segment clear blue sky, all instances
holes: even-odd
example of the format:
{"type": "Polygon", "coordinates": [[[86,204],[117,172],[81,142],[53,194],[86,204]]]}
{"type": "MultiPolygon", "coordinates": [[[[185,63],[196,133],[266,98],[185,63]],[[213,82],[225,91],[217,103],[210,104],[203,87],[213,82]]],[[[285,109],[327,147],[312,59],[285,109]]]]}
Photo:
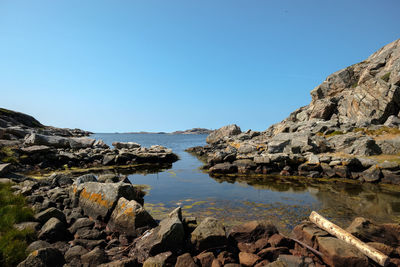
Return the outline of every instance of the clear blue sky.
{"type": "Polygon", "coordinates": [[[362,60],[384,45],[400,38],[400,0],[321,1],[223,0],[141,1],[70,1],[36,1],[0,0],[0,106],[33,115],[44,124],[72,128],[77,127],[97,132],[156,131],[170,131],[195,127],[217,128],[234,122],[244,129],[262,130],[286,117],[293,110],[310,102],[309,92],[331,73],[362,60]]]}

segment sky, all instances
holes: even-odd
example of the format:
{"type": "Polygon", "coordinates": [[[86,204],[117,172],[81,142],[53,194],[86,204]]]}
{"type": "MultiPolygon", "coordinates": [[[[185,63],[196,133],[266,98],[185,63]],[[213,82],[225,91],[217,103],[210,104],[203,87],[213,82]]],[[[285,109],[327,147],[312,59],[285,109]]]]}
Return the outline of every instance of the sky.
{"type": "Polygon", "coordinates": [[[44,124],[60,127],[79,128],[96,132],[170,131],[201,127],[215,129],[234,122],[243,129],[263,130],[287,117],[294,110],[309,103],[311,99],[309,92],[331,73],[365,59],[376,50],[400,37],[400,0],[356,0],[352,1],[334,0],[286,0],[195,0],[151,0],[135,1],[85,0],[36,1],[0,0],[0,107],[30,114],[44,124]]]}

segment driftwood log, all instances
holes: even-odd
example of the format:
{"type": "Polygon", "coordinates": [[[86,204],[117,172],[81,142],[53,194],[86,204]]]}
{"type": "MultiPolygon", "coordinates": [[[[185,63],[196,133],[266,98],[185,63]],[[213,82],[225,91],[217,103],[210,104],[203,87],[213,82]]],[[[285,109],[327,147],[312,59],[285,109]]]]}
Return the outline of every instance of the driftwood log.
{"type": "Polygon", "coordinates": [[[364,254],[382,266],[386,266],[390,261],[389,257],[385,255],[376,249],[368,245],[336,225],[332,223],[313,210],[310,216],[310,220],[322,229],[326,231],[330,234],[345,242],[354,246],[364,254]]]}

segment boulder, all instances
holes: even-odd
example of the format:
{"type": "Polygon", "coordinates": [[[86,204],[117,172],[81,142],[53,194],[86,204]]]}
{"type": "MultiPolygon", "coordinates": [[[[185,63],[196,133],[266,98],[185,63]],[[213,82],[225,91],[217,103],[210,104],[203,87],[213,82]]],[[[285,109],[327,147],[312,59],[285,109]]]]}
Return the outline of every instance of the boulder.
{"type": "Polygon", "coordinates": [[[96,141],[96,140],[91,138],[85,137],[72,137],[74,138],[69,138],[69,142],[70,148],[75,149],[85,148],[89,148],[93,147],[93,146],[96,141]]]}
{"type": "Polygon", "coordinates": [[[112,145],[117,149],[122,149],[124,148],[129,149],[133,149],[140,148],[141,146],[140,144],[133,142],[113,142],[112,145]]]}
{"type": "Polygon", "coordinates": [[[125,176],[124,175],[120,176],[115,174],[102,174],[98,176],[98,182],[105,183],[117,183],[119,182],[130,183],[129,179],[125,176]]]}
{"type": "Polygon", "coordinates": [[[177,258],[177,260],[175,266],[176,267],[198,267],[198,265],[194,262],[193,257],[189,254],[191,253],[186,253],[181,255],[177,258]]]}
{"type": "Polygon", "coordinates": [[[241,265],[246,267],[250,267],[255,265],[257,262],[262,260],[259,256],[251,253],[244,252],[240,252],[239,255],[239,260],[241,265]]]}
{"type": "Polygon", "coordinates": [[[382,152],[382,154],[394,155],[398,155],[400,152],[400,135],[399,137],[398,135],[391,138],[383,139],[375,141],[380,148],[382,152]]]}
{"type": "Polygon", "coordinates": [[[385,121],[384,125],[388,127],[396,127],[396,128],[400,126],[400,118],[398,116],[392,115],[391,116],[390,115],[386,121],[385,121]]]}
{"type": "Polygon", "coordinates": [[[119,198],[123,197],[128,200],[136,200],[138,203],[143,204],[143,198],[144,194],[139,187],[136,187],[130,184],[122,183],[109,183],[87,182],[73,187],[72,191],[75,196],[79,198],[79,205],[83,210],[85,214],[95,219],[99,219],[103,221],[107,222],[114,208],[117,204],[119,198]]]}
{"type": "Polygon", "coordinates": [[[225,245],[227,242],[226,234],[224,226],[214,218],[208,217],[201,222],[191,234],[190,240],[192,244],[196,250],[201,251],[211,248],[225,245]]]}
{"type": "Polygon", "coordinates": [[[220,163],[215,165],[209,169],[209,172],[212,174],[218,173],[219,174],[223,174],[236,173],[237,171],[237,166],[233,164],[228,162],[223,162],[225,163],[220,163]]]}
{"type": "Polygon", "coordinates": [[[44,240],[51,242],[53,242],[61,240],[68,240],[70,237],[69,233],[66,230],[64,223],[63,223],[58,219],[54,217],[52,217],[43,225],[39,233],[38,238],[44,240]]]}
{"type": "Polygon", "coordinates": [[[88,250],[83,247],[79,245],[71,247],[67,250],[64,256],[67,263],[71,262],[74,259],[79,259],[80,261],[81,255],[88,253],[88,250]]]}
{"type": "Polygon", "coordinates": [[[59,148],[70,148],[69,138],[58,136],[50,136],[33,133],[32,133],[25,138],[24,143],[25,146],[42,145],[59,148]]]}
{"type": "Polygon", "coordinates": [[[382,177],[383,176],[380,168],[376,166],[371,166],[370,168],[364,171],[360,174],[360,176],[364,181],[369,182],[378,182],[382,177]]]}
{"type": "Polygon", "coordinates": [[[97,179],[95,175],[93,174],[84,174],[86,175],[82,175],[78,177],[74,183],[74,184],[78,186],[78,185],[88,182],[97,182],[97,179]]]}
{"type": "Polygon", "coordinates": [[[21,151],[28,154],[44,154],[50,151],[50,147],[49,146],[41,145],[36,145],[32,146],[26,147],[21,148],[21,151]]]}
{"type": "Polygon", "coordinates": [[[96,140],[93,145],[94,148],[102,148],[107,149],[110,147],[106,144],[105,144],[103,140],[99,139],[100,140],[96,140]]]}
{"type": "Polygon", "coordinates": [[[229,137],[237,135],[241,133],[241,128],[234,124],[232,124],[220,128],[214,131],[209,135],[207,136],[206,141],[207,143],[212,144],[217,142],[222,139],[226,137],[229,137]]]}
{"type": "Polygon", "coordinates": [[[317,237],[316,241],[318,245],[318,249],[323,255],[323,261],[332,266],[368,266],[368,261],[367,257],[363,255],[360,251],[353,246],[343,241],[333,237],[317,237]]]}
{"type": "Polygon", "coordinates": [[[91,220],[88,218],[78,218],[71,226],[68,230],[73,234],[75,234],[77,231],[78,230],[82,228],[89,228],[93,227],[95,223],[91,220]]]}
{"type": "Polygon", "coordinates": [[[135,231],[139,228],[148,226],[148,227],[156,225],[156,223],[152,217],[139,203],[134,200],[129,201],[122,196],[118,201],[118,202],[112,213],[109,221],[107,226],[110,230],[125,234],[129,236],[136,236],[137,232],[135,231]]]}
{"type": "Polygon", "coordinates": [[[35,219],[43,224],[44,223],[48,221],[48,220],[52,218],[56,218],[60,221],[64,223],[66,223],[66,218],[64,213],[60,210],[56,208],[52,207],[49,208],[41,212],[34,215],[35,219]]]}
{"type": "Polygon", "coordinates": [[[19,264],[18,263],[18,267],[23,267],[44,266],[42,267],[48,266],[61,267],[64,265],[65,261],[63,256],[61,252],[57,249],[48,247],[49,248],[44,248],[31,252],[25,260],[19,264]]]}
{"type": "Polygon", "coordinates": [[[29,245],[26,250],[27,253],[30,253],[36,250],[40,250],[39,249],[51,247],[51,244],[45,241],[41,240],[36,240],[38,241],[35,241],[30,244],[29,245]]]}
{"type": "Polygon", "coordinates": [[[138,260],[138,262],[142,263],[150,256],[154,256],[160,253],[168,251],[172,251],[181,248],[185,237],[184,228],[180,218],[181,213],[179,211],[171,213],[172,214],[160,222],[160,223],[157,227],[147,231],[141,236],[135,240],[135,244],[133,248],[128,254],[138,260]]]}

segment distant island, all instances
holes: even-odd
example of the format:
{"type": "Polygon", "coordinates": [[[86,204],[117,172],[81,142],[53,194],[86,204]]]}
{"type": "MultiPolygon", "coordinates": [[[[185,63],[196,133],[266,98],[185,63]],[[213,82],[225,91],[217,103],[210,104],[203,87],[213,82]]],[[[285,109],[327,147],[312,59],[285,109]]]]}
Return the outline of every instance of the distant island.
{"type": "Polygon", "coordinates": [[[194,135],[205,134],[209,134],[214,131],[209,129],[203,128],[191,128],[193,129],[184,130],[180,130],[169,133],[165,132],[148,132],[144,131],[136,132],[128,132],[128,134],[190,134],[194,135]]]}

